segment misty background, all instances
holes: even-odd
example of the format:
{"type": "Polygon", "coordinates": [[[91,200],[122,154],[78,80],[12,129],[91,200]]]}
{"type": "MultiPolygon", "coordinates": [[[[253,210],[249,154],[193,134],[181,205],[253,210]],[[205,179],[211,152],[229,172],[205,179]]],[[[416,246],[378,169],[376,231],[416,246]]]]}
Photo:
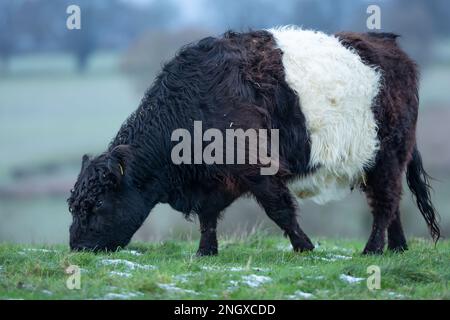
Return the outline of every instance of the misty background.
{"type": "MultiPolygon", "coordinates": [[[[447,0],[400,0],[396,1],[328,0],[213,0],[167,0],[70,0],[0,0],[0,241],[38,243],[67,243],[71,216],[67,209],[66,201],[80,168],[83,153],[97,154],[105,150],[124,120],[138,105],[142,96],[164,62],[169,60],[181,46],[209,35],[219,35],[229,29],[240,31],[291,24],[332,33],[338,31],[366,31],[367,7],[374,3],[381,7],[381,31],[399,33],[402,46],[418,63],[421,69],[420,110],[418,125],[418,143],[427,170],[435,178],[433,199],[439,213],[444,237],[450,236],[450,6],[447,0]],[[81,7],[81,30],[67,30],[66,25],[66,7],[74,3],[81,7]]],[[[367,239],[372,219],[363,194],[355,190],[351,196],[342,201],[319,206],[307,201],[300,204],[300,223],[307,234],[314,238],[325,236],[367,239]]],[[[153,241],[165,239],[198,237],[198,221],[189,222],[167,205],[158,205],[135,236],[134,240],[153,241]]],[[[218,230],[221,235],[243,235],[261,229],[281,235],[281,231],[266,217],[262,209],[250,198],[237,200],[226,212],[218,230]]],[[[405,185],[401,210],[407,236],[429,237],[426,226],[405,185]]]]}

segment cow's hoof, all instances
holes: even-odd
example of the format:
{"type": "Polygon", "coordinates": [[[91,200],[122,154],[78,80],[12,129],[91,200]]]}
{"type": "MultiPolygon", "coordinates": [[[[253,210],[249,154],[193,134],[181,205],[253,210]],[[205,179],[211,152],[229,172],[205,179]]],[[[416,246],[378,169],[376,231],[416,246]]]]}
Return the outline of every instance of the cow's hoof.
{"type": "Polygon", "coordinates": [[[365,255],[379,255],[383,254],[383,248],[367,248],[367,247],[363,250],[362,254],[365,255]]]}
{"type": "Polygon", "coordinates": [[[314,246],[312,243],[306,243],[300,246],[296,246],[293,248],[294,252],[304,252],[313,251],[315,247],[314,246]]]}
{"type": "Polygon", "coordinates": [[[388,245],[388,250],[397,253],[403,253],[403,252],[408,250],[408,248],[407,244],[401,244],[399,245],[388,245]]]}
{"type": "Polygon", "coordinates": [[[211,256],[218,255],[218,252],[217,248],[212,248],[206,249],[208,248],[206,248],[198,249],[198,250],[196,254],[197,257],[207,256],[211,256]]]}

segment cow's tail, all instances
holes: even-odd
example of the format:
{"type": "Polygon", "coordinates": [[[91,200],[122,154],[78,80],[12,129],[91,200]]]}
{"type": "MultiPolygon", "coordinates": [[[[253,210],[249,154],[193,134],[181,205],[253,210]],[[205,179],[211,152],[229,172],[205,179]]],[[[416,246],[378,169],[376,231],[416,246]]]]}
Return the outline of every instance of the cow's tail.
{"type": "Polygon", "coordinates": [[[431,235],[436,243],[440,237],[440,228],[437,220],[438,216],[432,203],[430,194],[431,186],[429,181],[431,178],[426,172],[423,167],[421,156],[416,146],[415,146],[412,154],[412,158],[407,167],[406,177],[409,188],[414,196],[418,207],[427,224],[431,235]]]}

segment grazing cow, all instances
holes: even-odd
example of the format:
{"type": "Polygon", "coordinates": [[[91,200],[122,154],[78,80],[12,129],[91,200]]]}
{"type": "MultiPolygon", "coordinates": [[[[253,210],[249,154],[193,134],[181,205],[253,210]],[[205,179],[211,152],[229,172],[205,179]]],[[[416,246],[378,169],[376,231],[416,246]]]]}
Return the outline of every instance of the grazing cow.
{"type": "Polygon", "coordinates": [[[401,224],[399,206],[402,190],[402,176],[405,171],[408,184],[435,241],[441,236],[434,209],[430,200],[429,185],[416,144],[415,132],[418,113],[418,72],[415,64],[396,44],[396,35],[387,33],[340,33],[332,35],[291,27],[273,29],[243,33],[227,32],[220,38],[209,37],[182,48],[174,58],[165,65],[137,109],[126,121],[105,152],[94,158],[83,157],[81,172],[67,202],[74,218],[70,230],[70,245],[73,250],[115,250],[126,245],[157,203],[167,203],[187,216],[195,213],[199,218],[201,234],[198,255],[212,255],[218,252],[216,229],[219,216],[234,200],[245,194],[252,194],[268,215],[288,236],[295,251],[313,250],[314,246],[298,224],[294,196],[311,199],[319,203],[340,199],[356,187],[366,194],[373,213],[373,228],[363,253],[383,253],[387,232],[389,249],[396,251],[407,250],[407,244],[401,224]],[[203,128],[215,128],[221,132],[231,127],[243,129],[279,129],[278,169],[275,175],[261,175],[261,163],[222,164],[218,163],[175,164],[171,156],[174,145],[171,133],[181,128],[193,132],[194,121],[201,121],[203,128]]]}

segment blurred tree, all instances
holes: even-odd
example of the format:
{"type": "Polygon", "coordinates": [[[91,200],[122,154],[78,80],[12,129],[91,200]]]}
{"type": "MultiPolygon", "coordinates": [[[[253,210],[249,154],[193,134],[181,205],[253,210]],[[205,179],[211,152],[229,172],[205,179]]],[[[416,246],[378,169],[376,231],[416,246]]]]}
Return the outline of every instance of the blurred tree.
{"type": "Polygon", "coordinates": [[[12,54],[17,53],[52,51],[67,51],[75,56],[77,68],[80,72],[85,69],[91,54],[97,49],[118,49],[127,47],[139,34],[150,28],[166,29],[176,25],[178,17],[177,9],[172,0],[164,1],[152,1],[138,5],[134,2],[129,2],[121,0],[77,0],[76,4],[81,8],[81,30],[68,30],[66,26],[67,15],[66,8],[75,2],[71,0],[62,0],[58,1],[48,0],[0,0],[0,59],[6,64],[12,54]]]}
{"type": "Polygon", "coordinates": [[[125,53],[122,59],[121,68],[134,82],[138,91],[143,92],[151,84],[153,79],[160,70],[165,61],[169,61],[181,47],[187,44],[201,39],[211,34],[207,31],[202,29],[184,29],[180,31],[148,31],[136,40],[125,53]]]}
{"type": "Polygon", "coordinates": [[[12,1],[5,1],[0,3],[0,51],[1,69],[3,72],[7,72],[10,58],[14,51],[14,34],[12,21],[13,13],[14,8],[13,7],[12,1]]]}

